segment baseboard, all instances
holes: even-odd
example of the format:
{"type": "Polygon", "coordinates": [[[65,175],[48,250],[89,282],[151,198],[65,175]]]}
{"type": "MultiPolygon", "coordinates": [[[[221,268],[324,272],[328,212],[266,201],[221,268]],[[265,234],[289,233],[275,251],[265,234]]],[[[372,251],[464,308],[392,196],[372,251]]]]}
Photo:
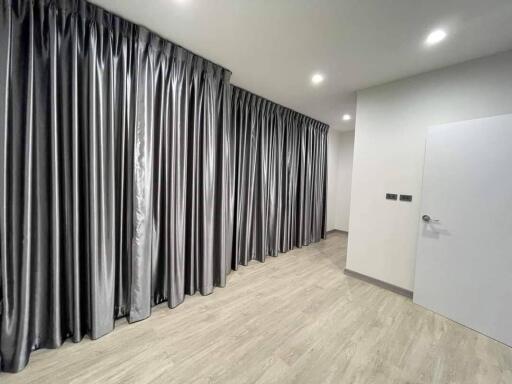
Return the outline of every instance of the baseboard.
{"type": "Polygon", "coordinates": [[[326,234],[339,233],[348,234],[348,232],[346,231],[341,230],[337,229],[333,229],[328,231],[327,230],[326,234]]]}
{"type": "Polygon", "coordinates": [[[380,287],[393,292],[399,294],[408,298],[413,298],[413,292],[411,291],[394,285],[377,279],[371,277],[345,268],[344,273],[348,276],[356,278],[366,282],[380,287]]]}

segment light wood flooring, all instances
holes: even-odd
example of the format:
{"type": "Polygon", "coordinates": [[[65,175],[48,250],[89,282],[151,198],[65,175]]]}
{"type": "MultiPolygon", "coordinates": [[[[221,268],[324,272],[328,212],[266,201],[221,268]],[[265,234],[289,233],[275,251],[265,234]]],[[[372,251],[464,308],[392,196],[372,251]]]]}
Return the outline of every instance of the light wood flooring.
{"type": "Polygon", "coordinates": [[[114,332],[96,341],[85,340],[78,344],[67,342],[58,350],[44,350],[33,353],[28,367],[19,374],[0,374],[0,383],[73,383],[124,383],[281,383],[350,383],[391,384],[395,383],[512,384],[512,349],[420,307],[406,298],[343,274],[347,239],[345,234],[336,233],[319,243],[269,259],[264,263],[254,262],[229,276],[227,288],[217,288],[212,295],[187,297],[185,303],[172,311],[164,304],[155,308],[150,319],[133,324],[118,321],[114,332]]]}

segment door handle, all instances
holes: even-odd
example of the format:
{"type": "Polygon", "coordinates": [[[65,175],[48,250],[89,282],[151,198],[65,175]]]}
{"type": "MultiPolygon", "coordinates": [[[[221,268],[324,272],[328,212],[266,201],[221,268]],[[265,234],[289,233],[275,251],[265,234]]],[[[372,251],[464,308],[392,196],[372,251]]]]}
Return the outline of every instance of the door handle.
{"type": "Polygon", "coordinates": [[[427,223],[440,223],[440,220],[438,219],[433,219],[428,215],[423,215],[422,218],[423,221],[427,223]]]}

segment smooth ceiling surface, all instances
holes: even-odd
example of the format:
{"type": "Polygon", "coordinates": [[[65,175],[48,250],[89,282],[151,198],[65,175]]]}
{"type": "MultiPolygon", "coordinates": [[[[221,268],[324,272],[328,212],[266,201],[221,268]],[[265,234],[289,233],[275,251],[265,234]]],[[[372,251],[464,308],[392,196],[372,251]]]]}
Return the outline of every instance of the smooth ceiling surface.
{"type": "Polygon", "coordinates": [[[232,83],[327,123],[333,128],[341,130],[353,130],[354,120],[347,123],[340,120],[343,113],[355,114],[355,91],[364,88],[512,48],[512,0],[152,0],[91,0],[97,4],[136,23],[141,24],[176,43],[233,71],[232,83]],[[444,28],[448,33],[447,39],[439,45],[427,48],[422,44],[426,36],[433,28],[444,28]],[[315,71],[325,74],[325,81],[319,86],[311,85],[310,78],[315,71]]]}

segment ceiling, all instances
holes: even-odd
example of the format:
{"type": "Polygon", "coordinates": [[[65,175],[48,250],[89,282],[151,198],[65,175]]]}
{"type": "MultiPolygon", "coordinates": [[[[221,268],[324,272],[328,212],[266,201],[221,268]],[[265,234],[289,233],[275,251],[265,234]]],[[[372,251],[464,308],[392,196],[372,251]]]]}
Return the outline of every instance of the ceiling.
{"type": "Polygon", "coordinates": [[[355,114],[355,91],[364,88],[502,51],[512,48],[512,0],[151,0],[91,0],[97,4],[136,23],[141,24],[174,42],[233,71],[232,83],[324,122],[339,130],[350,130],[354,128],[354,120],[344,123],[340,117],[345,113],[355,114]],[[444,28],[448,33],[446,40],[436,46],[426,47],[423,42],[427,34],[434,28],[444,28]],[[311,77],[317,71],[325,75],[324,83],[316,86],[311,85],[311,77]]]}

